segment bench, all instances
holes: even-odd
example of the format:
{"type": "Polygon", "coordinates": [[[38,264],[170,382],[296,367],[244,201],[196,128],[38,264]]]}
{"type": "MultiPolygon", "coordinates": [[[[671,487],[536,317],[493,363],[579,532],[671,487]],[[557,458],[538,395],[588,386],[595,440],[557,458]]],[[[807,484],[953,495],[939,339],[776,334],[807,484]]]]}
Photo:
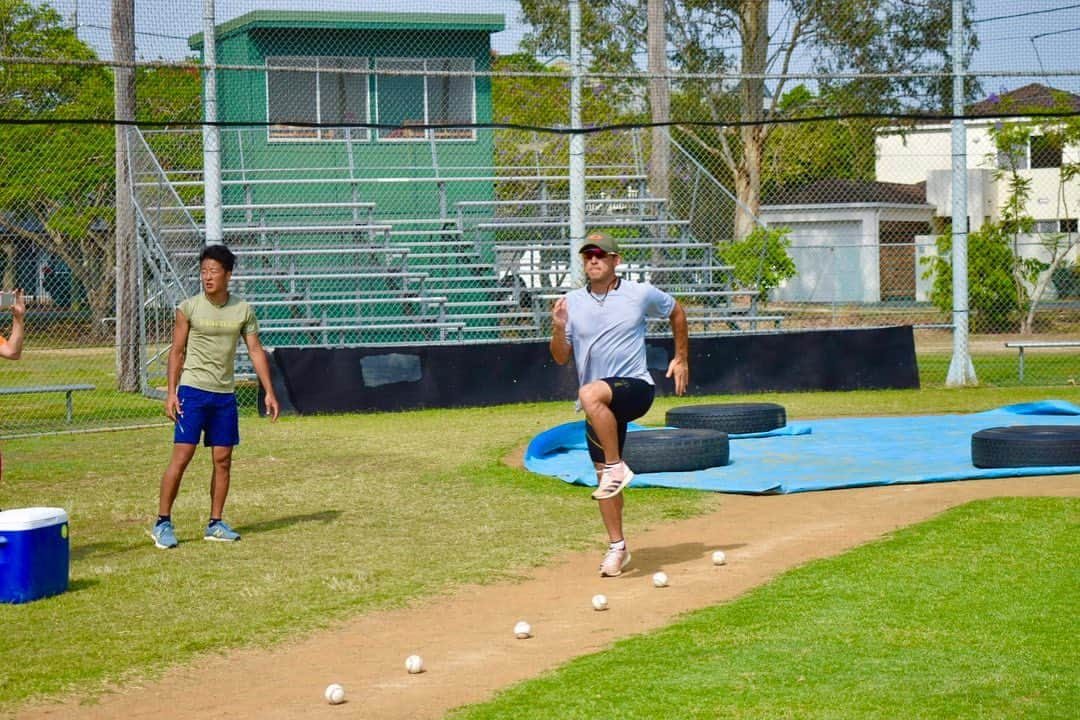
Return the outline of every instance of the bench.
{"type": "Polygon", "coordinates": [[[96,390],[96,386],[91,384],[67,384],[65,385],[44,385],[38,386],[4,387],[0,388],[0,395],[7,395],[37,393],[62,392],[66,394],[66,421],[71,423],[72,417],[72,392],[85,390],[90,391],[96,390]]]}
{"type": "Polygon", "coordinates": [[[1080,340],[1072,340],[1068,341],[1008,341],[1004,343],[1005,347],[1018,349],[1018,379],[1023,382],[1024,376],[1024,353],[1026,348],[1050,348],[1073,347],[1080,347],[1080,340]]]}

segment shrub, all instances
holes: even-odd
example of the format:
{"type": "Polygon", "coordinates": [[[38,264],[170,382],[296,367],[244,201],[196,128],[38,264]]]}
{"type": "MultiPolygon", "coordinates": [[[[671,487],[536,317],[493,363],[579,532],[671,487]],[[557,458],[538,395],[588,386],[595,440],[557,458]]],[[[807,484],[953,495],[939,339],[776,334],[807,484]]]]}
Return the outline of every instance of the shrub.
{"type": "Polygon", "coordinates": [[[758,298],[763,302],[768,301],[768,292],[785,280],[795,276],[797,272],[796,265],[786,249],[792,244],[788,236],[790,228],[767,229],[759,227],[741,240],[722,243],[719,247],[719,256],[723,263],[734,266],[734,275],[740,287],[747,288],[755,288],[759,290],[758,298]]]}

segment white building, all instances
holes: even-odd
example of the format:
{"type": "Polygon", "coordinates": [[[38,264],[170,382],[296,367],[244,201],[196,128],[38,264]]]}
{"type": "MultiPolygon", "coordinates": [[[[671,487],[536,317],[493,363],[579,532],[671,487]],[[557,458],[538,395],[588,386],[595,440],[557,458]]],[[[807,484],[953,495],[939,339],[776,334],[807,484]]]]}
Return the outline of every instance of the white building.
{"type": "MultiPolygon", "coordinates": [[[[909,127],[886,129],[876,137],[876,182],[824,180],[761,207],[760,218],[770,226],[791,228],[792,254],[800,274],[774,293],[777,300],[809,302],[878,302],[892,300],[928,300],[932,279],[922,277],[927,268],[918,260],[936,252],[934,237],[951,217],[952,156],[950,123],[917,123],[909,127]]],[[[1002,116],[1038,108],[1062,107],[1080,112],[1080,97],[1033,83],[1006,94],[987,98],[967,108],[966,139],[970,231],[978,230],[984,223],[997,220],[1009,196],[1006,178],[995,177],[1009,158],[999,156],[990,133],[1002,116]]],[[[1024,177],[1031,179],[1031,197],[1026,210],[1035,220],[1038,234],[1027,238],[1020,253],[1048,261],[1050,252],[1044,243],[1059,233],[1067,233],[1064,242],[1072,245],[1068,258],[1074,262],[1077,256],[1077,217],[1080,213],[1080,182],[1072,181],[1062,189],[1059,172],[1063,163],[1080,161],[1080,147],[1062,147],[1049,137],[1034,133],[1025,147],[1014,149],[1013,158],[1024,177]]]]}
{"type": "MultiPolygon", "coordinates": [[[[943,217],[951,216],[951,125],[947,123],[920,123],[910,128],[887,129],[878,134],[876,141],[876,177],[879,181],[902,183],[927,182],[927,199],[938,208],[936,214],[943,217]]],[[[1059,172],[1062,164],[1080,162],[1080,147],[1063,147],[1042,134],[1033,134],[1025,147],[1016,148],[1013,155],[1022,176],[1031,180],[1031,197],[1026,211],[1036,220],[1036,230],[1047,233],[1076,231],[1076,218],[1080,211],[1080,183],[1069,183],[1062,192],[1059,172]]],[[[985,222],[999,219],[1002,206],[1009,200],[1005,180],[994,180],[995,171],[1009,167],[1008,159],[998,153],[990,131],[1004,121],[998,117],[976,117],[965,121],[967,165],[969,169],[968,198],[970,229],[975,231],[985,222]]],[[[1040,84],[1031,84],[1000,96],[993,95],[968,108],[967,115],[990,116],[1066,105],[1065,109],[1080,111],[1080,96],[1057,91],[1040,84]]],[[[1019,122],[1025,118],[1006,118],[1007,122],[1019,122]]]]}
{"type": "Polygon", "coordinates": [[[827,179],[776,197],[774,203],[761,208],[760,217],[771,227],[789,228],[790,254],[799,273],[772,292],[774,299],[789,302],[839,302],[856,303],[915,300],[918,271],[915,238],[930,234],[934,208],[925,202],[925,188],[920,184],[887,183],[841,179],[827,179]]]}

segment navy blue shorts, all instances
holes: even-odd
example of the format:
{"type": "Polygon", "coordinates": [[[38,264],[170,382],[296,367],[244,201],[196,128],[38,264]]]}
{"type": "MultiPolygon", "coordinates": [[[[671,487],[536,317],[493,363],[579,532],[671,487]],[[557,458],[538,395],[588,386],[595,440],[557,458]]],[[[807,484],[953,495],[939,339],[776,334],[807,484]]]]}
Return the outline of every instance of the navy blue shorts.
{"type": "Polygon", "coordinates": [[[234,446],[239,444],[239,434],[237,401],[234,393],[218,393],[206,391],[188,386],[179,386],[178,393],[180,411],[175,426],[174,443],[198,444],[201,435],[205,446],[234,446]]]}
{"type": "MultiPolygon", "coordinates": [[[[652,405],[655,394],[655,387],[643,379],[611,377],[602,379],[612,388],[612,400],[609,406],[617,422],[619,452],[621,456],[624,447],[628,423],[646,414],[652,405]]],[[[587,445],[590,457],[594,463],[601,464],[605,462],[604,451],[592,426],[586,420],[586,433],[587,445]]]]}

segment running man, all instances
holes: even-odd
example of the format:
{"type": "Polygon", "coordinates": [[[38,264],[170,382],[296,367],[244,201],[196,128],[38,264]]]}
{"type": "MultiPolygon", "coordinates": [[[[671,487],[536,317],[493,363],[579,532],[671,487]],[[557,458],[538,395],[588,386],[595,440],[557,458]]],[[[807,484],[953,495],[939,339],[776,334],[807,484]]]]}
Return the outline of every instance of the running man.
{"type": "Polygon", "coordinates": [[[210,519],[204,533],[204,540],[236,542],[241,536],[221,519],[230,485],[233,447],[239,444],[238,412],[235,391],[235,358],[238,339],[243,338],[259,381],[265,393],[266,412],[274,421],[278,418],[279,406],[271,383],[269,365],[258,335],[258,323],[252,307],[230,294],[229,287],[235,262],[235,255],[222,244],[206,245],[200,256],[200,275],[203,292],[182,302],[176,312],[173,340],[168,359],[168,387],[164,412],[175,424],[172,456],[161,480],[159,496],[159,517],[151,533],[157,548],[172,549],[178,544],[170,514],[185,471],[194,454],[201,435],[204,445],[211,448],[213,469],[210,487],[211,503],[210,519]]]}
{"type": "Polygon", "coordinates": [[[676,395],[684,395],[688,382],[688,329],[684,310],[672,296],[652,286],[620,278],[614,272],[620,260],[616,241],[606,233],[596,231],[587,236],[581,250],[588,284],[558,299],[553,306],[553,331],[549,346],[552,357],[560,365],[566,364],[573,354],[579,379],[578,406],[585,412],[587,447],[597,472],[598,486],[592,497],[596,499],[611,544],[600,566],[601,577],[618,577],[632,559],[622,529],[623,489],[631,483],[634,474],[621,459],[628,423],[646,414],[654,400],[655,388],[646,364],[646,316],[669,318],[676,351],[665,376],[674,379],[676,395]]]}

